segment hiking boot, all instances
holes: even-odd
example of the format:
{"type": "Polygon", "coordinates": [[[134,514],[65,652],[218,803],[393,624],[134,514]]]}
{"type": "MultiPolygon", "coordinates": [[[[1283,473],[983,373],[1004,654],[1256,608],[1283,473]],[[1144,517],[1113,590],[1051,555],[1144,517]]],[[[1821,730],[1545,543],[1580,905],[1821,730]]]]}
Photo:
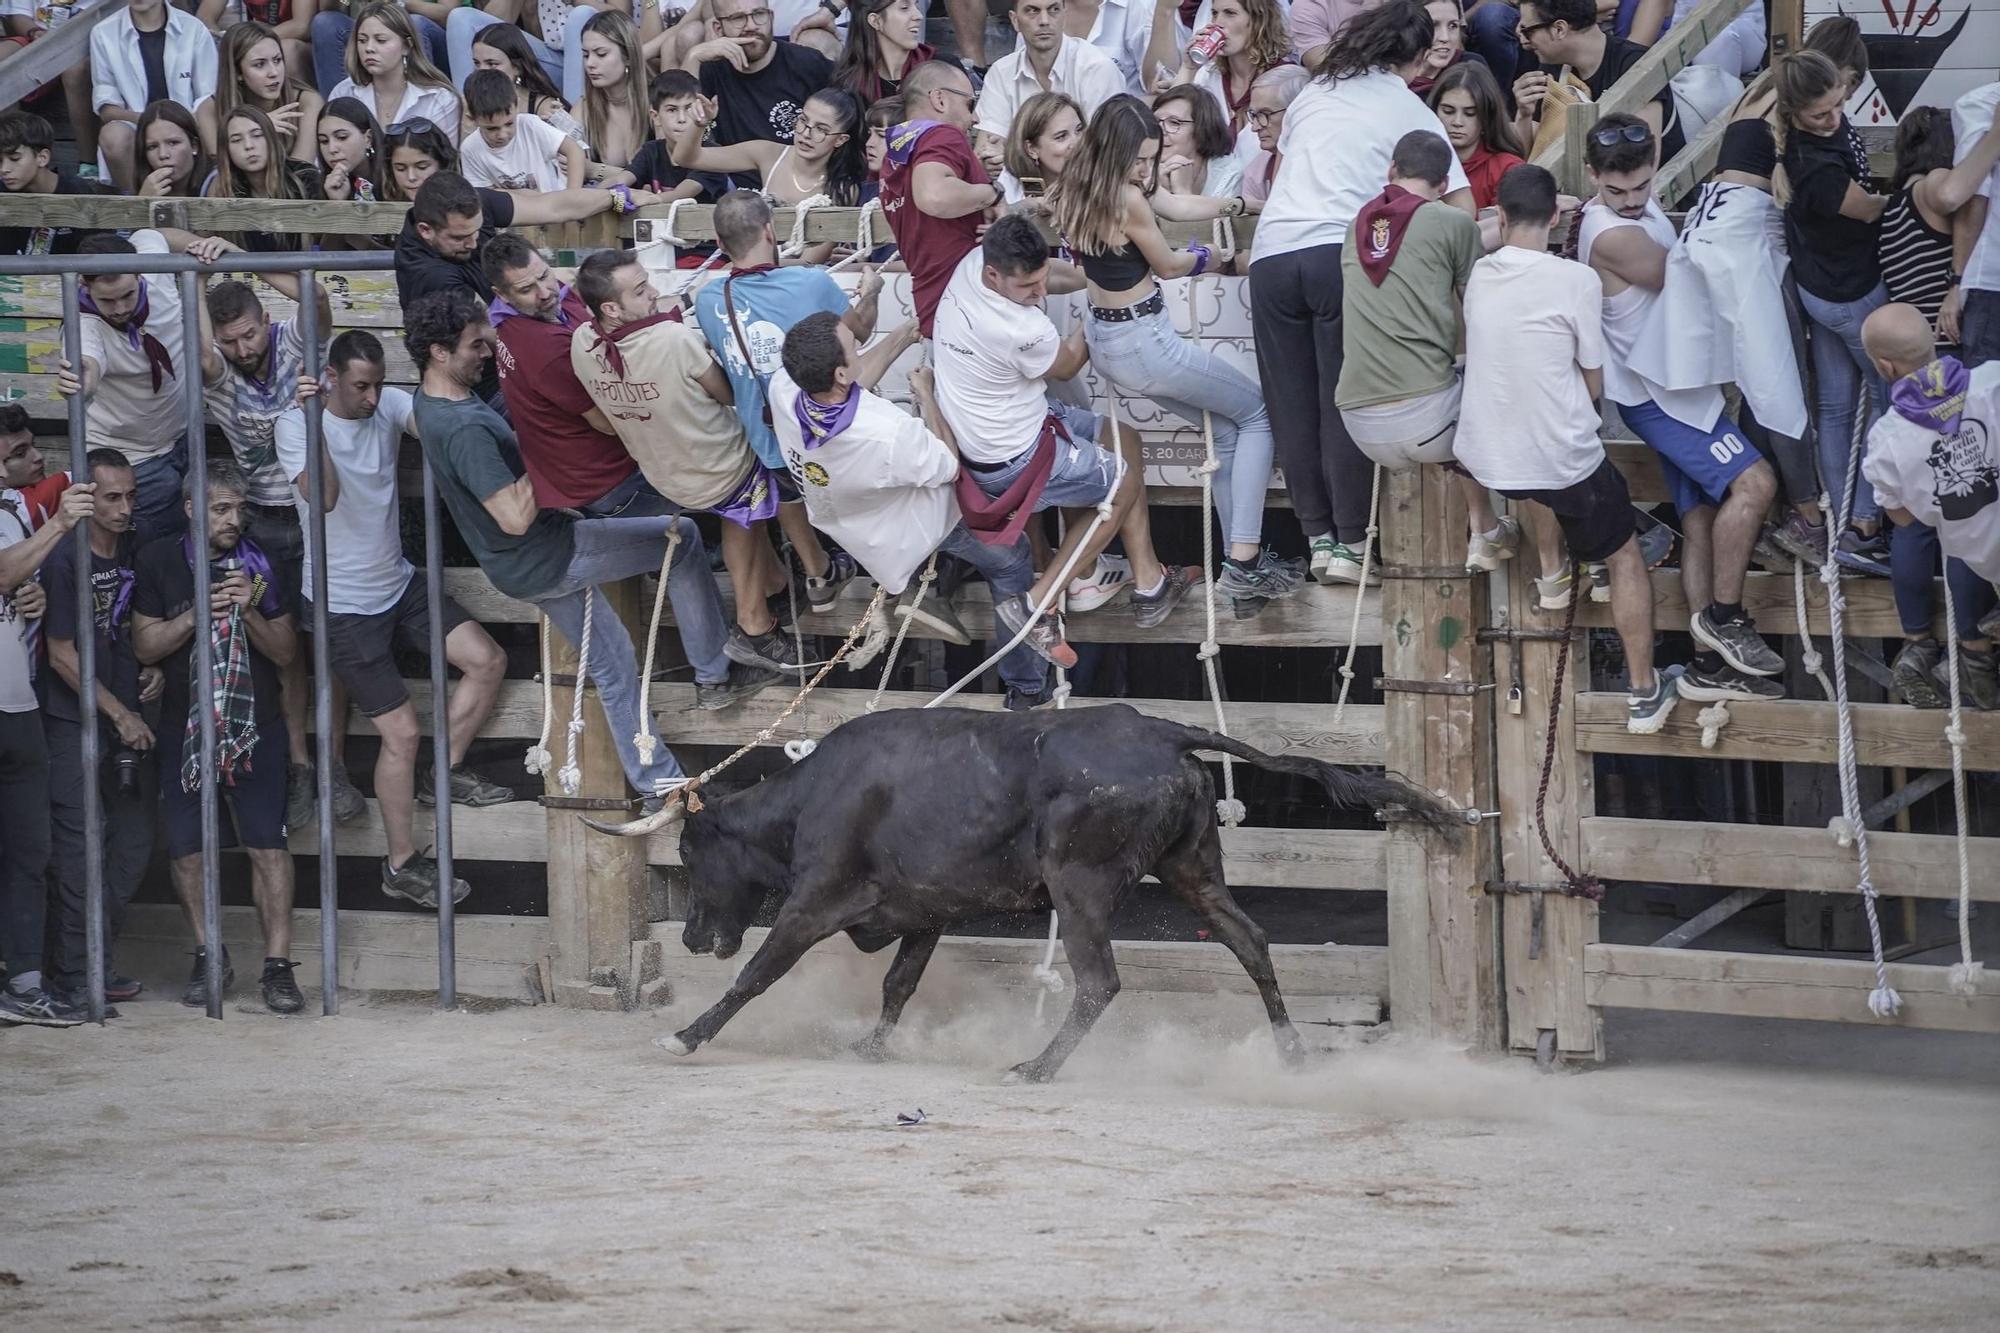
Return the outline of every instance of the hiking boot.
{"type": "MultiPolygon", "coordinates": [[[[381,863],[383,892],[388,896],[402,898],[434,911],[438,906],[439,865],[434,858],[424,853],[418,853],[409,858],[401,868],[392,868],[386,856],[381,863]]],[[[470,887],[466,881],[453,877],[453,902],[460,903],[469,895],[470,887]]]]}
{"type": "Polygon", "coordinates": [[[1568,608],[1572,594],[1572,571],[1567,568],[1560,573],[1552,576],[1538,576],[1533,580],[1537,593],[1538,606],[1545,611],[1559,611],[1568,608]]]}
{"type": "Polygon", "coordinates": [[[1997,607],[1978,620],[1975,627],[1978,637],[1989,638],[2000,637],[2000,607],[1997,607]]]}
{"type": "MultiPolygon", "coordinates": [[[[184,989],[181,1002],[188,1007],[205,1008],[208,1003],[206,970],[207,948],[198,947],[194,952],[193,964],[188,981],[184,989]]],[[[221,987],[225,996],[234,984],[234,972],[226,945],[222,950],[221,973],[221,987]]]]}
{"type": "MultiPolygon", "coordinates": [[[[1314,579],[1324,585],[1355,585],[1361,582],[1364,553],[1362,548],[1355,548],[1326,537],[1313,539],[1311,572],[1314,579]]],[[[1376,586],[1380,581],[1372,567],[1380,563],[1372,561],[1367,585],[1376,586]]]]}
{"type": "Polygon", "coordinates": [[[1771,531],[1770,538],[1773,545],[1809,568],[1818,568],[1825,563],[1827,551],[1827,529],[1824,523],[1815,525],[1809,522],[1797,511],[1793,509],[1783,522],[1771,531]]]}
{"type": "Polygon", "coordinates": [[[1071,580],[1066,590],[1065,608],[1068,613],[1082,614],[1098,609],[1132,586],[1130,562],[1122,557],[1100,553],[1093,571],[1087,577],[1071,580]]]}
{"type": "MultiPolygon", "coordinates": [[[[1074,667],[1077,661],[1075,650],[1066,642],[1059,617],[1051,610],[1036,621],[1022,642],[1038,655],[1055,665],[1067,669],[1074,667]]],[[[1034,604],[1029,594],[1023,593],[998,600],[993,604],[998,637],[1003,643],[1011,641],[1034,614],[1034,604]]]]}
{"type": "Polygon", "coordinates": [[[826,576],[815,578],[810,576],[805,579],[806,599],[812,610],[818,612],[830,610],[838,601],[841,593],[857,574],[859,568],[852,556],[844,551],[836,550],[829,553],[829,568],[826,576]]]}
{"type": "Polygon", "coordinates": [[[293,1014],[304,1009],[305,999],[294,978],[293,971],[296,965],[292,961],[278,958],[266,958],[259,984],[263,1001],[268,1009],[278,1014],[293,1014]]]}
{"type": "Polygon", "coordinates": [[[784,679],[779,673],[765,668],[745,666],[731,662],[726,680],[711,683],[696,682],[696,708],[701,711],[721,711],[740,704],[765,688],[784,679]]]}
{"type": "Polygon", "coordinates": [[[1188,594],[1191,588],[1205,580],[1205,573],[1198,566],[1164,566],[1162,584],[1151,593],[1134,591],[1132,598],[1136,624],[1143,629],[1155,628],[1163,623],[1172,611],[1188,594]]]}
{"type": "Polygon", "coordinates": [[[1744,613],[1722,623],[1715,622],[1706,608],[1691,615],[1690,630],[1693,638],[1701,645],[1717,653],[1732,667],[1743,674],[1771,676],[1782,673],[1785,661],[1758,634],[1750,617],[1744,613]]]}
{"type": "Polygon", "coordinates": [[[0,1023],[54,1027],[75,1027],[87,1021],[87,1015],[41,987],[37,986],[23,990],[0,988],[0,1023]]]}
{"type": "Polygon", "coordinates": [[[1683,669],[1676,665],[1657,671],[1655,686],[1646,695],[1628,694],[1627,731],[1634,734],[1655,734],[1662,729],[1678,698],[1678,682],[1683,669]]]}
{"type": "Polygon", "coordinates": [[[1874,534],[1865,534],[1850,526],[1841,534],[1834,552],[1834,558],[1844,571],[1869,577],[1888,578],[1892,575],[1889,563],[1889,540],[1886,528],[1878,529],[1874,534]]]}
{"type": "Polygon", "coordinates": [[[910,632],[961,646],[970,645],[973,640],[946,596],[935,585],[918,601],[916,587],[912,586],[897,597],[893,614],[897,619],[911,618],[910,632]]]}
{"type": "MultiPolygon", "coordinates": [[[[514,789],[487,781],[462,765],[456,765],[448,771],[451,804],[472,807],[483,807],[513,802],[516,798],[514,789]]],[[[435,806],[434,766],[426,765],[420,768],[416,776],[415,800],[426,807],[435,806]]]]}
{"type": "Polygon", "coordinates": [[[1040,690],[1032,693],[1018,687],[1008,686],[1005,699],[1005,708],[1009,711],[1034,711],[1052,706],[1056,701],[1053,689],[1046,686],[1040,690]]]}
{"type": "Polygon", "coordinates": [[[1990,649],[1982,652],[1968,648],[1961,642],[1958,653],[1961,701],[1980,711],[2000,711],[2000,665],[1996,665],[1996,654],[1990,649]]]}
{"type": "Polygon", "coordinates": [[[315,772],[311,764],[289,764],[287,777],[285,822],[288,832],[302,829],[313,823],[317,810],[317,789],[315,772]]]}
{"type": "Polygon", "coordinates": [[[1725,663],[1711,673],[1691,664],[1681,672],[1676,688],[1679,697],[1693,701],[1706,702],[1741,700],[1777,700],[1785,697],[1784,688],[1778,682],[1764,677],[1745,674],[1725,663]]]}
{"type": "Polygon", "coordinates": [[[364,815],[366,811],[366,800],[351,781],[344,764],[336,763],[333,769],[333,811],[336,822],[340,824],[350,824],[364,815]]]}
{"type": "Polygon", "coordinates": [[[1517,518],[1508,516],[1499,518],[1498,527],[1491,533],[1472,533],[1469,539],[1465,564],[1469,570],[1494,571],[1503,562],[1517,555],[1522,534],[1521,524],[1517,518]]]}
{"type": "Polygon", "coordinates": [[[1948,684],[1944,676],[1944,650],[1935,638],[1907,640],[1891,665],[1892,686],[1905,704],[1920,709],[1942,709],[1948,706],[1948,684]]]}
{"type": "Polygon", "coordinates": [[[1291,595],[1303,584],[1297,580],[1293,566],[1264,549],[1252,562],[1240,563],[1233,559],[1225,559],[1215,583],[1217,593],[1239,602],[1248,599],[1265,601],[1291,595]]]}
{"type": "Polygon", "coordinates": [[[798,644],[790,637],[781,633],[776,627],[759,635],[749,635],[738,626],[732,626],[724,646],[725,655],[734,663],[783,673],[799,671],[801,663],[798,644]]]}
{"type": "Polygon", "coordinates": [[[1584,565],[1589,584],[1588,598],[1593,604],[1608,604],[1611,600],[1611,583],[1608,566],[1601,562],[1591,562],[1584,565]]]}

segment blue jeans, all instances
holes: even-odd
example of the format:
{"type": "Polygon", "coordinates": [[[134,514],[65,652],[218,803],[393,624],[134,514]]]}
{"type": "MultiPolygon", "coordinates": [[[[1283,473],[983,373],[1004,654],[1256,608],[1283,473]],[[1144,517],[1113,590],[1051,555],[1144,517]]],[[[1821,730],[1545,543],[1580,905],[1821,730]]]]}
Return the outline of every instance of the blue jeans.
{"type": "MultiPolygon", "coordinates": [[[[566,21],[564,50],[559,52],[534,35],[523,30],[522,35],[552,83],[563,89],[564,98],[574,106],[579,104],[583,91],[580,36],[583,25],[598,12],[586,5],[578,5],[571,10],[566,21]],[[574,65],[575,89],[570,89],[570,65],[574,65]]],[[[479,31],[502,21],[477,8],[461,7],[452,11],[444,28],[446,53],[445,66],[453,83],[461,90],[472,71],[472,48],[479,31]]]]}
{"type": "MultiPolygon", "coordinates": [[[[323,97],[330,97],[334,88],[347,77],[346,56],[354,23],[346,13],[330,10],[315,14],[309,28],[309,41],[312,51],[315,84],[323,97]]],[[[447,64],[446,30],[429,18],[413,13],[408,16],[424,45],[426,54],[432,63],[442,70],[447,64]]]]}
{"type": "Polygon", "coordinates": [[[1117,322],[1088,318],[1085,325],[1092,363],[1124,393],[1150,399],[1199,428],[1206,410],[1212,425],[1215,451],[1222,466],[1214,479],[1214,500],[1227,542],[1260,544],[1262,522],[1272,468],[1273,438],[1260,386],[1207,349],[1179,336],[1171,315],[1164,311],[1132,321],[1117,322]]]}
{"type": "MultiPolygon", "coordinates": [[[[582,642],[586,598],[592,599],[588,675],[597,689],[627,779],[642,796],[654,795],[660,782],[684,776],[684,770],[662,744],[652,764],[642,764],[632,737],[642,723],[651,729],[650,711],[633,644],[598,585],[658,570],[665,556],[667,524],[656,518],[582,519],[574,527],[575,553],[562,581],[531,600],[573,644],[582,642]]],[[[684,649],[700,683],[717,683],[727,679],[729,664],[723,650],[728,623],[702,540],[692,521],[676,518],[682,537],[667,588],[684,649]]]]}
{"type": "Polygon", "coordinates": [[[2000,359],[2000,291],[1967,287],[1962,292],[1963,304],[1961,314],[1961,360],[1969,368],[2000,359]]]}
{"type": "MultiPolygon", "coordinates": [[[[960,521],[937,547],[940,554],[958,557],[978,570],[990,585],[995,602],[1029,591],[1035,580],[1031,551],[1024,535],[1011,546],[1002,546],[977,539],[960,521]]],[[[1004,684],[1031,694],[1040,692],[1047,684],[1048,665],[1023,643],[1001,659],[997,671],[1004,684]]]]}
{"type": "Polygon", "coordinates": [[[598,499],[580,507],[578,511],[589,518],[652,518],[680,515],[684,509],[659,494],[646,479],[643,473],[636,468],[627,478],[598,499]]]}
{"type": "MultiPolygon", "coordinates": [[[[1933,579],[1937,573],[1940,545],[1935,529],[1921,522],[1895,527],[1891,533],[1892,587],[1900,622],[1906,635],[1929,635],[1936,609],[1933,579]]],[[[1955,615],[1952,631],[1962,640],[1978,637],[1977,621],[1995,606],[1995,588],[1955,557],[1944,562],[1944,573],[1953,599],[1955,615]]]]}
{"type": "Polygon", "coordinates": [[[168,452],[133,465],[136,488],[133,513],[135,543],[142,545],[158,537],[176,535],[187,530],[187,520],[183,502],[183,483],[188,467],[188,443],[184,437],[168,452]]]}
{"type": "Polygon", "coordinates": [[[1868,314],[1888,303],[1886,289],[1878,282],[1874,290],[1856,301],[1826,302],[1801,289],[1798,295],[1808,320],[1821,482],[1837,517],[1849,476],[1853,474],[1854,492],[1851,518],[1859,523],[1879,520],[1881,511],[1871,484],[1858,472],[1863,446],[1855,441],[1857,394],[1865,384],[1869,397],[1869,423],[1886,409],[1888,390],[1863,349],[1860,330],[1868,314]]]}
{"type": "Polygon", "coordinates": [[[1512,84],[1521,71],[1522,50],[1517,30],[1519,12],[1517,7],[1498,0],[1484,0],[1465,14],[1463,39],[1466,50],[1480,56],[1487,63],[1500,87],[1507,105],[1512,106],[1512,84]]]}

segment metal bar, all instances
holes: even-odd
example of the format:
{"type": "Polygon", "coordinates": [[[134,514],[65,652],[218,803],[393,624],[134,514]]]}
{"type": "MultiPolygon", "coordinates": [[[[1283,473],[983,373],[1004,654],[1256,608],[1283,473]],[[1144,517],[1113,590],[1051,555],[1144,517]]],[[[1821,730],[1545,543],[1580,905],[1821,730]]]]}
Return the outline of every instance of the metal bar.
{"type": "Polygon", "coordinates": [[[1765,896],[1768,891],[1760,889],[1741,889],[1729,894],[1655,941],[1651,947],[1668,948],[1683,947],[1754,904],[1765,896]]]}
{"type": "MultiPolygon", "coordinates": [[[[307,549],[313,573],[310,594],[317,780],[317,844],[322,965],[322,1011],[327,1017],[338,1013],[338,867],[334,843],[333,785],[336,736],[332,705],[332,676],[328,622],[328,587],[323,444],[322,399],[315,395],[304,408],[308,504],[307,549]]],[[[316,272],[308,268],[300,273],[299,327],[304,345],[304,372],[317,381],[323,372],[316,272]]]]}
{"type": "MultiPolygon", "coordinates": [[[[102,1024],[105,1019],[105,915],[103,869],[104,824],[101,788],[95,778],[101,763],[98,707],[95,695],[97,680],[94,601],[92,588],[91,521],[85,520],[71,536],[75,546],[74,586],[71,591],[76,606],[79,720],[82,782],[88,1014],[91,1021],[102,1024]]],[[[78,278],[67,274],[61,279],[64,355],[73,373],[82,374],[78,278]]],[[[67,402],[72,455],[71,476],[87,483],[93,480],[87,461],[85,398],[76,393],[67,402]]]]}
{"type": "Polygon", "coordinates": [[[1385,677],[1375,677],[1373,683],[1376,689],[1384,693],[1406,693],[1457,696],[1471,696],[1483,690],[1495,689],[1495,684],[1457,681],[1432,681],[1385,677]]]}
{"type": "MultiPolygon", "coordinates": [[[[155,275],[168,274],[224,274],[304,271],[326,263],[326,255],[307,253],[254,253],[234,252],[211,264],[186,255],[93,255],[11,256],[0,258],[0,275],[53,276],[70,273],[85,277],[125,274],[155,275]]],[[[393,251],[356,251],[340,255],[341,271],[391,271],[394,267],[393,251]]]]}
{"type": "Polygon", "coordinates": [[[426,538],[426,583],[430,618],[435,818],[435,854],[438,870],[438,894],[439,1008],[446,1010],[455,1009],[455,918],[450,761],[448,670],[445,653],[442,575],[442,535],[435,474],[427,454],[423,464],[423,495],[426,538]]]}
{"type": "Polygon", "coordinates": [[[87,56],[91,32],[99,22],[125,10],[130,0],[102,0],[97,4],[74,14],[59,26],[38,35],[38,39],[0,66],[0,106],[14,107],[39,87],[81,63],[87,56]]]}
{"type": "Polygon", "coordinates": [[[191,505],[189,546],[194,555],[194,683],[190,693],[199,711],[199,758],[203,932],[206,941],[205,980],[208,1018],[222,1020],[222,938],[219,896],[218,803],[215,768],[218,721],[213,703],[215,668],[210,612],[213,584],[208,527],[208,489],[206,472],[204,399],[198,371],[201,342],[199,303],[204,294],[198,277],[191,269],[178,275],[183,322],[183,366],[179,368],[185,418],[191,505]]]}
{"type": "Polygon", "coordinates": [[[1861,815],[1862,822],[1870,827],[1874,827],[1906,811],[1909,806],[1949,784],[1953,778],[1949,769],[1939,769],[1924,772],[1864,809],[1861,815]]]}

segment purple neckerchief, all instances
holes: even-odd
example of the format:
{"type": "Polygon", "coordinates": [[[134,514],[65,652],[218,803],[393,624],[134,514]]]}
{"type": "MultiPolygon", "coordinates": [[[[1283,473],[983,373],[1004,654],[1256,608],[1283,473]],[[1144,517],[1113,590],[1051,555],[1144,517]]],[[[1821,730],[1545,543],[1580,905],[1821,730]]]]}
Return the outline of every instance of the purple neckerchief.
{"type": "MultiPolygon", "coordinates": [[[[490,324],[497,330],[507,318],[526,317],[523,312],[504,298],[496,297],[488,307],[490,324]]],[[[570,327],[569,315],[563,308],[569,298],[571,289],[567,284],[559,286],[555,322],[566,328],[570,327]]]]}
{"type": "Polygon", "coordinates": [[[1941,356],[1915,371],[1901,377],[1890,386],[1889,394],[1891,405],[1897,413],[1913,423],[1939,434],[1955,431],[1969,392],[1970,373],[1954,356],[1941,356]]]}
{"type": "Polygon", "coordinates": [[[858,385],[850,384],[847,395],[841,403],[834,405],[821,404],[808,393],[800,392],[795,400],[794,412],[802,431],[802,447],[806,450],[813,450],[832,440],[852,424],[861,402],[862,392],[858,385]]]}
{"type": "MultiPolygon", "coordinates": [[[[115,571],[118,581],[114,591],[106,628],[107,641],[115,643],[118,639],[120,624],[129,625],[129,612],[136,581],[136,570],[128,564],[118,566],[115,571]]],[[[90,554],[95,559],[95,551],[90,554]]]]}
{"type": "Polygon", "coordinates": [[[940,127],[944,123],[932,120],[913,120],[889,127],[885,134],[885,168],[892,167],[900,170],[907,167],[922,138],[929,130],[940,127]]]}
{"type": "MultiPolygon", "coordinates": [[[[149,315],[149,289],[146,278],[137,278],[138,290],[136,306],[122,330],[132,348],[145,354],[151,374],[152,388],[156,393],[162,388],[163,374],[171,375],[174,370],[172,359],[162,343],[143,329],[149,315]]],[[[86,287],[79,290],[79,308],[81,312],[96,315],[109,326],[86,287]]]]}
{"type": "MultiPolygon", "coordinates": [[[[270,598],[277,586],[273,568],[267,556],[255,542],[246,536],[239,539],[232,553],[241,557],[244,571],[252,577],[254,593],[252,605],[268,616],[264,603],[270,598]]],[[[181,544],[183,555],[192,570],[194,562],[191,534],[184,534],[181,544]]],[[[214,564],[220,558],[211,553],[211,573],[213,582],[214,564]]]]}

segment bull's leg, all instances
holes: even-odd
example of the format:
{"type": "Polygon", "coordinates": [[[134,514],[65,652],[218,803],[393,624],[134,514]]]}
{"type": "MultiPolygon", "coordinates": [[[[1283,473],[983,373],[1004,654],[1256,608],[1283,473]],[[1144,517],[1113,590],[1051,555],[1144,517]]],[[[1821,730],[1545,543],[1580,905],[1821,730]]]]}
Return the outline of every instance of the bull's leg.
{"type": "Polygon", "coordinates": [[[886,1041],[899,1021],[903,1008],[915,990],[941,936],[940,930],[903,936],[897,955],[885,975],[883,983],[883,1007],[877,1026],[871,1034],[854,1045],[853,1050],[864,1059],[875,1061],[886,1059],[886,1041]]]}
{"type": "Polygon", "coordinates": [[[1073,975],[1075,996],[1067,1016],[1048,1046],[1037,1056],[1011,1068],[1005,1082],[1049,1082],[1121,988],[1110,942],[1110,918],[1123,888],[1129,887],[1103,870],[1066,871],[1049,879],[1052,904],[1060,916],[1062,941],[1073,975]]]}
{"type": "Polygon", "coordinates": [[[768,936],[719,1000],[692,1023],[674,1035],[658,1039],[656,1043],[673,1054],[685,1056],[714,1037],[736,1012],[780,978],[814,945],[838,932],[839,925],[827,926],[790,904],[781,911],[768,936]]]}
{"type": "Polygon", "coordinates": [[[1306,1047],[1290,1020],[1276,980],[1265,932],[1241,908],[1229,891],[1224,878],[1219,838],[1211,824],[1194,847],[1178,847],[1153,868],[1160,881],[1204,918],[1216,938],[1232,951],[1255,984],[1264,1002],[1282,1059],[1295,1066],[1305,1058],[1306,1047]]]}

